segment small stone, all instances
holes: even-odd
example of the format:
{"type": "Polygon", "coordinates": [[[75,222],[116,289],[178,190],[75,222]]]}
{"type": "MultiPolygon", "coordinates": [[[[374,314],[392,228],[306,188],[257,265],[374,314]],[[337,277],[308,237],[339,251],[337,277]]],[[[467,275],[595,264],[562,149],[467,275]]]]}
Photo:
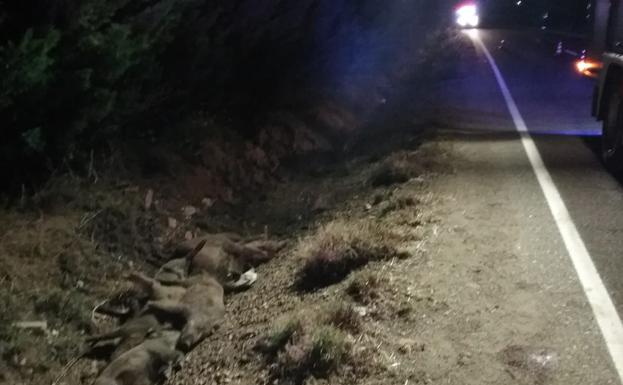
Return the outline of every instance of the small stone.
{"type": "Polygon", "coordinates": [[[193,206],[186,206],[182,208],[183,215],[188,219],[189,218],[190,218],[196,214],[197,214],[198,210],[198,209],[193,206]]]}
{"type": "Polygon", "coordinates": [[[214,201],[210,198],[203,198],[201,202],[202,202],[202,205],[206,208],[210,208],[214,205],[214,201]]]}
{"type": "Polygon", "coordinates": [[[325,195],[319,195],[314,202],[312,206],[312,210],[315,212],[320,212],[328,210],[330,207],[329,200],[327,196],[325,195]]]}
{"type": "Polygon", "coordinates": [[[153,203],[154,191],[151,189],[149,189],[146,194],[145,198],[145,202],[144,204],[145,210],[149,210],[151,207],[153,203]]]}
{"type": "Polygon", "coordinates": [[[355,305],[354,310],[359,316],[364,317],[368,314],[368,308],[365,306],[356,306],[355,305]]]}
{"type": "Polygon", "coordinates": [[[177,220],[175,218],[169,217],[168,220],[168,227],[174,229],[177,227],[177,220]]]}

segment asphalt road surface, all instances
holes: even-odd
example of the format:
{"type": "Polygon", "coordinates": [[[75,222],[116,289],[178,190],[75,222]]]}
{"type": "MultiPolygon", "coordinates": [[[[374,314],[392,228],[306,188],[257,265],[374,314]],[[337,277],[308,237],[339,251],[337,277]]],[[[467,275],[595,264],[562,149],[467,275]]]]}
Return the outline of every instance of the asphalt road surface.
{"type": "MultiPolygon", "coordinates": [[[[462,210],[457,220],[466,224],[478,222],[485,231],[504,233],[499,237],[475,235],[480,243],[512,251],[517,256],[515,276],[522,276],[522,289],[533,284],[539,288],[531,298],[508,298],[509,305],[521,307],[527,300],[526,311],[541,321],[525,321],[541,329],[531,337],[533,343],[547,346],[560,353],[561,361],[559,373],[547,383],[574,384],[593,384],[620,383],[623,354],[623,330],[617,315],[623,315],[623,189],[619,181],[604,169],[595,150],[602,127],[590,115],[593,81],[577,76],[569,56],[555,56],[555,46],[535,33],[511,31],[479,30],[468,34],[477,51],[464,59],[460,76],[445,83],[441,92],[441,124],[459,159],[464,158],[466,166],[460,166],[446,192],[455,196],[462,210]],[[518,124],[528,129],[529,135],[519,135],[518,124]],[[532,142],[536,151],[529,155],[532,142]],[[596,275],[590,270],[594,264],[596,275]]],[[[522,333],[532,333],[529,325],[522,333]]]]}

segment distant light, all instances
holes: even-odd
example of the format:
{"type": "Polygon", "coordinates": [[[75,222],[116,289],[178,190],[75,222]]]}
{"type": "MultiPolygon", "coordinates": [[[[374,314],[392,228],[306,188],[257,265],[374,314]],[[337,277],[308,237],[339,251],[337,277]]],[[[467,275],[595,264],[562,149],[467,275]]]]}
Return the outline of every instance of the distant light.
{"type": "Polygon", "coordinates": [[[517,6],[521,6],[522,4],[522,0],[518,0],[516,3],[517,6]]]}
{"type": "Polygon", "coordinates": [[[583,61],[579,61],[576,63],[576,67],[579,72],[582,73],[588,69],[589,68],[589,64],[586,61],[582,60],[583,61]]]}
{"type": "Polygon", "coordinates": [[[602,67],[602,63],[593,61],[587,59],[583,59],[576,62],[576,70],[581,74],[588,77],[593,78],[597,78],[600,71],[602,67]]]}
{"type": "Polygon", "coordinates": [[[475,4],[467,4],[459,7],[456,12],[458,16],[470,16],[477,15],[477,8],[475,4]]]}
{"type": "Polygon", "coordinates": [[[476,5],[470,3],[459,6],[456,10],[456,21],[459,26],[464,27],[477,27],[480,22],[480,18],[478,14],[478,9],[476,5]]]}

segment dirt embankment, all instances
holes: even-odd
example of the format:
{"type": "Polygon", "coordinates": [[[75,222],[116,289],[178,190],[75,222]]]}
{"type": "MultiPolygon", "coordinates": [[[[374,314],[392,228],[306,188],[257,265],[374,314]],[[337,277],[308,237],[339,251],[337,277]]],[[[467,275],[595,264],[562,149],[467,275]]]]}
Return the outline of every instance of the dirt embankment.
{"type": "Polygon", "coordinates": [[[264,201],[246,208],[250,226],[259,230],[265,225],[276,234],[289,234],[289,247],[274,260],[258,269],[259,281],[251,290],[228,298],[226,319],[221,332],[201,345],[188,356],[182,370],[172,378],[172,384],[219,384],[386,383],[389,377],[397,384],[422,379],[422,374],[406,363],[426,348],[415,337],[414,321],[425,311],[443,311],[432,298],[412,292],[407,270],[416,269],[426,258],[423,247],[428,227],[426,181],[441,169],[434,146],[420,146],[420,133],[414,133],[412,137],[403,135],[390,154],[383,149],[354,159],[315,176],[307,175],[269,193],[264,201]]]}
{"type": "MultiPolygon", "coordinates": [[[[162,192],[128,184],[110,185],[107,189],[66,179],[48,187],[29,203],[40,210],[3,215],[1,251],[2,303],[2,382],[48,384],[62,365],[82,353],[84,336],[110,327],[92,312],[96,305],[129,287],[125,279],[129,270],[151,271],[169,257],[168,250],[177,240],[217,231],[236,231],[247,235],[268,234],[286,240],[289,246],[274,260],[258,269],[259,281],[250,291],[226,298],[227,318],[220,332],[196,349],[172,382],[205,381],[246,383],[269,382],[278,377],[299,383],[311,376],[361,378],[383,376],[385,361],[372,351],[377,340],[367,333],[376,329],[375,322],[408,322],[412,300],[392,287],[393,278],[384,271],[398,263],[416,263],[425,220],[420,218],[421,186],[433,166],[427,161],[434,156],[419,148],[421,140],[420,128],[411,126],[411,132],[379,145],[378,138],[358,145],[344,161],[327,160],[312,162],[296,176],[245,205],[226,206],[207,199],[198,205],[181,205],[178,199],[165,200],[162,192]],[[273,333],[279,333],[274,323],[295,325],[299,328],[277,346],[260,348],[273,333]],[[356,361],[367,356],[374,357],[375,369],[360,373],[356,361]],[[308,359],[318,353],[327,361],[324,368],[316,368],[308,359]],[[309,310],[321,314],[318,327],[303,314],[309,310]],[[45,321],[33,328],[15,328],[20,321],[45,321]],[[339,357],[333,357],[333,348],[340,349],[339,357]],[[362,269],[366,271],[352,275],[350,271],[362,269]]],[[[71,384],[91,379],[95,369],[85,364],[65,379],[71,384]]]]}
{"type": "MultiPolygon", "coordinates": [[[[273,119],[284,124],[267,131],[263,141],[248,142],[223,138],[202,144],[190,160],[161,154],[145,158],[144,167],[156,169],[154,175],[140,171],[141,178],[131,179],[132,169],[112,177],[97,174],[98,166],[85,179],[70,174],[54,179],[35,196],[23,198],[20,210],[3,211],[0,220],[0,384],[49,384],[63,364],[82,354],[84,336],[109,328],[92,310],[115,293],[128,291],[127,273],[135,269],[149,273],[169,258],[172,245],[208,232],[232,231],[251,236],[267,233],[288,242],[288,248],[274,260],[259,269],[259,283],[249,291],[226,299],[227,316],[222,330],[191,353],[183,369],[170,381],[178,383],[259,383],[280,379],[286,383],[301,383],[317,377],[375,383],[389,375],[407,379],[419,375],[396,360],[397,354],[413,354],[421,348],[415,340],[405,339],[412,327],[412,314],[418,310],[439,311],[434,300],[405,291],[394,283],[408,284],[400,269],[416,267],[423,257],[419,248],[428,219],[420,215],[425,198],[422,187],[428,176],[438,168],[434,147],[420,148],[422,127],[413,124],[413,102],[422,107],[422,92],[412,92],[421,79],[409,78],[382,103],[379,115],[367,122],[380,130],[345,142],[345,154],[311,157],[309,150],[322,148],[322,140],[290,115],[280,114],[273,119]],[[306,157],[291,157],[293,147],[306,157]]],[[[329,127],[348,127],[348,111],[329,106],[316,114],[313,123],[323,118],[329,127]]],[[[89,382],[99,368],[84,362],[64,380],[68,384],[89,382]]]]}

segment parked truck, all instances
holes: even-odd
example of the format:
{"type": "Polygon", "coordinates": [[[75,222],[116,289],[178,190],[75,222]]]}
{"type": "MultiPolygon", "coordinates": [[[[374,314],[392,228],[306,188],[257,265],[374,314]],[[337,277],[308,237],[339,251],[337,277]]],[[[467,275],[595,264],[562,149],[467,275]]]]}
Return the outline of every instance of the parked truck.
{"type": "Polygon", "coordinates": [[[590,47],[583,58],[577,63],[578,70],[587,76],[597,78],[593,99],[592,114],[599,121],[603,121],[603,126],[601,138],[601,155],[604,162],[608,167],[616,171],[623,171],[623,4],[623,0],[595,0],[592,4],[594,21],[590,47]]]}

